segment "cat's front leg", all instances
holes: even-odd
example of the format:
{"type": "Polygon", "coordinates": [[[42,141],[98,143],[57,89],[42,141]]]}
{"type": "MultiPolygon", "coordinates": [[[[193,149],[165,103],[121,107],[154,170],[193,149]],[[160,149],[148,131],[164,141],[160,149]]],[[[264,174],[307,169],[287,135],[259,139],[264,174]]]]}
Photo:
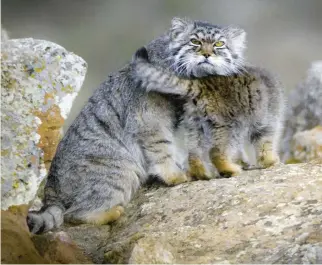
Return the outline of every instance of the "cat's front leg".
{"type": "Polygon", "coordinates": [[[186,141],[186,145],[188,149],[188,160],[189,168],[187,174],[193,178],[199,180],[208,180],[217,177],[218,173],[212,164],[209,158],[208,151],[209,153],[209,143],[206,138],[205,132],[209,128],[205,128],[206,125],[195,110],[193,105],[188,102],[186,106],[185,113],[184,121],[185,133],[187,137],[186,141]]]}
{"type": "Polygon", "coordinates": [[[198,155],[194,152],[189,154],[189,169],[187,174],[193,178],[197,179],[198,180],[207,180],[215,178],[218,176],[218,173],[212,164],[207,163],[207,161],[201,156],[203,155],[198,155]]]}
{"type": "Polygon", "coordinates": [[[234,176],[239,175],[242,171],[242,167],[236,163],[233,162],[240,145],[237,138],[235,138],[239,136],[233,134],[231,127],[225,126],[215,126],[212,131],[213,145],[210,150],[209,154],[211,161],[218,171],[221,176],[226,177],[234,176]]]}
{"type": "Polygon", "coordinates": [[[274,145],[274,141],[273,137],[264,137],[259,140],[255,142],[255,147],[257,155],[257,162],[259,166],[263,168],[267,168],[275,165],[279,163],[280,161],[279,156],[274,145]]]}
{"type": "Polygon", "coordinates": [[[280,159],[278,153],[278,145],[280,132],[277,125],[275,129],[271,126],[265,125],[258,123],[253,129],[250,137],[251,141],[255,148],[258,166],[262,168],[267,168],[279,163],[280,163],[280,159]]]}

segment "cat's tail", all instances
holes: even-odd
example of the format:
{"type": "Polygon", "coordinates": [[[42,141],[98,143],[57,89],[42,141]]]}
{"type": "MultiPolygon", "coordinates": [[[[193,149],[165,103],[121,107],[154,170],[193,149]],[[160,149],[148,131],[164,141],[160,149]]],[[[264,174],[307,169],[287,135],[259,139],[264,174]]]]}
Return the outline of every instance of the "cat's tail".
{"type": "Polygon", "coordinates": [[[64,218],[63,217],[64,209],[61,207],[57,205],[50,205],[52,206],[47,206],[42,208],[39,212],[29,212],[27,218],[27,222],[29,229],[31,233],[38,234],[51,230],[51,229],[59,227],[63,222],[64,218]]]}

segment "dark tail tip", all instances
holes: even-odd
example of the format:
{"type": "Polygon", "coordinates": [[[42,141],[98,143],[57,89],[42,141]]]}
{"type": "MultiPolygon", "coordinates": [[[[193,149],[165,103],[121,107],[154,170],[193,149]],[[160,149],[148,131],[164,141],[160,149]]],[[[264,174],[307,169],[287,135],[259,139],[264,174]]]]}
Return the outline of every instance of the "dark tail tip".
{"type": "Polygon", "coordinates": [[[135,60],[144,60],[148,62],[149,62],[149,58],[147,49],[144,46],[140,48],[135,52],[134,57],[135,60]]]}
{"type": "Polygon", "coordinates": [[[30,212],[27,216],[27,224],[29,228],[29,231],[34,234],[40,234],[44,231],[45,227],[45,224],[41,217],[35,214],[31,213],[30,212]]]}

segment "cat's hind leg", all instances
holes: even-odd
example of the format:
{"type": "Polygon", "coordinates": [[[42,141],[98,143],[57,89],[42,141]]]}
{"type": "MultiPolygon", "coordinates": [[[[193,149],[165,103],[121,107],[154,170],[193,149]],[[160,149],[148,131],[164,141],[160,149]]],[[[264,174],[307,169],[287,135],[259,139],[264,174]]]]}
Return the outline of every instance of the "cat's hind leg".
{"type": "Polygon", "coordinates": [[[92,159],[83,163],[85,165],[77,167],[74,171],[70,172],[70,178],[73,182],[69,184],[70,186],[67,191],[71,194],[65,202],[68,207],[64,214],[64,220],[69,223],[84,223],[102,225],[111,223],[119,219],[124,212],[123,206],[129,202],[144,180],[146,173],[143,169],[139,167],[137,163],[129,157],[117,157],[109,159],[104,157],[104,163],[98,159],[92,159]]]}
{"type": "Polygon", "coordinates": [[[123,213],[124,213],[124,209],[122,206],[118,205],[119,206],[115,206],[110,209],[94,211],[82,216],[74,216],[73,218],[76,223],[78,222],[92,224],[99,225],[103,225],[111,223],[118,220],[123,213]]]}
{"type": "Polygon", "coordinates": [[[158,178],[166,184],[170,186],[176,185],[185,182],[189,181],[190,179],[185,172],[185,170],[181,164],[176,161],[175,157],[178,151],[176,144],[176,140],[172,132],[164,128],[160,128],[158,129],[145,132],[145,139],[141,146],[144,152],[148,165],[148,175],[158,178]]]}

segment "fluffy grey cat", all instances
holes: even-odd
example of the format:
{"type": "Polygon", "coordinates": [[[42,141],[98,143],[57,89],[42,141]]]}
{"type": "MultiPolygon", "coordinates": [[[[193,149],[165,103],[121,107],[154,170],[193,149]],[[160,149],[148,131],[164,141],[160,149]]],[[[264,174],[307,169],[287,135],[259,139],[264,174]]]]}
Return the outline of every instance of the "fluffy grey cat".
{"type": "Polygon", "coordinates": [[[241,29],[231,28],[224,28],[203,23],[198,23],[185,20],[177,20],[174,38],[178,45],[170,45],[169,50],[174,49],[178,55],[174,57],[174,67],[171,71],[165,68],[149,63],[149,55],[145,48],[138,50],[136,54],[135,76],[140,85],[150,91],[179,95],[190,99],[185,105],[184,124],[189,132],[189,155],[190,173],[196,178],[207,178],[211,173],[211,168],[207,162],[209,156],[212,163],[222,175],[238,175],[242,168],[234,161],[239,160],[247,161],[244,150],[245,141],[251,142],[255,147],[257,154],[257,166],[266,168],[279,162],[278,147],[282,128],[284,105],[283,93],[279,82],[266,70],[246,65],[243,61],[243,51],[245,39],[245,34],[241,29]],[[210,132],[210,143],[204,144],[206,131],[210,132]]]}
{"type": "MultiPolygon", "coordinates": [[[[64,220],[68,222],[105,224],[115,220],[123,213],[123,207],[132,197],[139,187],[147,181],[150,176],[157,177],[169,185],[173,185],[187,181],[186,170],[187,152],[185,148],[180,125],[180,119],[183,109],[183,100],[170,96],[157,93],[148,93],[134,84],[133,67],[130,63],[122,69],[110,75],[106,81],[102,83],[74,121],[64,136],[59,145],[49,171],[44,191],[44,205],[39,212],[30,212],[26,220],[32,233],[40,233],[60,226],[64,220]]],[[[164,45],[171,43],[170,31],[149,44],[149,48],[154,55],[155,60],[161,62],[169,56],[164,54],[164,45]]]]}

